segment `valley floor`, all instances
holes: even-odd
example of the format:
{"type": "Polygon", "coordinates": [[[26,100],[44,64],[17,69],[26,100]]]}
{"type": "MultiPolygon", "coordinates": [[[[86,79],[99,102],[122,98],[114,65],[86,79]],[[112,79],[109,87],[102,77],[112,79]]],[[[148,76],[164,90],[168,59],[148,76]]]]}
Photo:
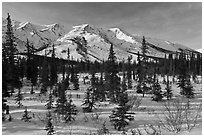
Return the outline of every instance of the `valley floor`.
{"type": "MultiPolygon", "coordinates": [[[[22,100],[23,107],[17,109],[17,105],[15,104],[14,95],[8,99],[8,104],[10,107],[10,114],[14,119],[10,122],[8,121],[2,122],[2,134],[5,135],[46,135],[45,126],[44,121],[45,115],[48,111],[45,106],[48,96],[38,97],[39,89],[35,89],[35,94],[31,95],[29,94],[30,90],[30,86],[24,86],[22,91],[24,98],[23,102],[22,100]],[[30,122],[25,122],[21,121],[22,116],[24,111],[24,106],[27,106],[29,113],[29,115],[33,117],[30,122]]],[[[102,102],[98,105],[97,109],[92,112],[94,113],[83,113],[81,105],[83,99],[84,93],[89,85],[83,85],[82,81],[80,81],[80,90],[77,91],[73,90],[68,90],[67,94],[72,94],[73,103],[76,105],[79,112],[74,122],[67,124],[60,122],[58,117],[53,114],[53,121],[54,129],[57,135],[76,134],[86,135],[89,134],[97,134],[97,130],[101,127],[104,121],[106,121],[106,126],[109,130],[111,134],[122,134],[122,131],[116,131],[113,127],[109,121],[109,116],[111,112],[116,105],[110,104],[107,102],[102,102]],[[80,99],[76,98],[76,94],[80,94],[80,99]],[[99,114],[99,119],[95,118],[96,114],[99,114]]],[[[130,122],[130,124],[126,127],[127,131],[126,134],[131,134],[131,130],[138,129],[143,129],[145,124],[149,124],[156,125],[158,124],[158,117],[163,118],[164,107],[163,104],[165,102],[157,102],[151,101],[151,95],[146,95],[143,99],[141,94],[137,94],[134,90],[128,90],[129,95],[136,95],[142,98],[141,106],[137,110],[133,107],[132,111],[135,112],[134,117],[135,120],[130,122]],[[154,114],[157,113],[157,115],[154,114]]],[[[183,135],[187,135],[191,134],[196,135],[202,135],[202,110],[200,113],[201,117],[198,118],[198,122],[195,127],[189,132],[183,130],[177,134],[183,135]]],[[[202,101],[202,84],[193,84],[196,94],[195,98],[190,100],[193,106],[198,106],[202,101]]],[[[172,86],[174,98],[181,98],[179,94],[179,90],[175,84],[172,86]]],[[[166,130],[162,129],[162,134],[170,135],[174,133],[172,133],[166,130]]],[[[165,85],[162,85],[163,90],[165,85]]]]}

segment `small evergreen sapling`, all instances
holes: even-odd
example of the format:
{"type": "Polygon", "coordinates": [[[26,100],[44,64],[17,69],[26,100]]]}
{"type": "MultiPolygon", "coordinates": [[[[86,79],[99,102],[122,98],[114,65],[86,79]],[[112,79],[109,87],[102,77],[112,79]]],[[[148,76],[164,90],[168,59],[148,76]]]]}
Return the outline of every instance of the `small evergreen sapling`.
{"type": "Polygon", "coordinates": [[[65,119],[65,123],[73,121],[75,121],[75,119],[74,115],[77,115],[78,111],[76,108],[76,105],[74,105],[72,100],[71,97],[70,97],[68,102],[67,102],[65,106],[66,112],[64,119],[65,119]]]}
{"type": "Polygon", "coordinates": [[[9,114],[9,105],[6,105],[6,114],[9,114]]]}
{"type": "Polygon", "coordinates": [[[154,81],[153,88],[153,94],[155,95],[152,96],[152,100],[155,101],[161,101],[163,97],[160,84],[159,85],[158,78],[155,83],[154,81]]]}
{"type": "Polygon", "coordinates": [[[23,106],[21,102],[23,98],[22,93],[21,95],[21,90],[19,88],[18,93],[16,96],[16,100],[15,98],[17,105],[18,103],[18,107],[19,109],[22,105],[23,106]]]}
{"type": "Polygon", "coordinates": [[[81,105],[84,106],[83,109],[84,112],[92,112],[93,108],[95,108],[95,102],[96,100],[91,87],[90,86],[87,90],[84,100],[83,104],[81,105]]]}
{"type": "Polygon", "coordinates": [[[13,119],[10,114],[8,120],[10,123],[13,119]]]}
{"type": "Polygon", "coordinates": [[[183,95],[187,97],[188,98],[194,98],[194,94],[193,90],[194,90],[192,85],[191,84],[190,80],[189,78],[186,82],[185,86],[181,93],[181,95],[183,95]]]}
{"type": "Polygon", "coordinates": [[[5,115],[2,111],[2,121],[3,123],[6,119],[5,115]]]}
{"type": "Polygon", "coordinates": [[[30,119],[33,118],[28,115],[27,107],[25,107],[25,110],[22,118],[20,119],[23,120],[25,122],[30,122],[30,119]]]}
{"type": "Polygon", "coordinates": [[[55,132],[54,127],[52,123],[52,116],[50,110],[47,114],[47,121],[45,129],[47,131],[47,135],[53,135],[55,132]]]}
{"type": "Polygon", "coordinates": [[[169,84],[169,80],[167,80],[165,89],[166,91],[164,94],[165,97],[166,95],[167,100],[171,99],[173,95],[170,83],[169,84]]]}
{"type": "Polygon", "coordinates": [[[53,107],[53,103],[54,101],[53,96],[51,91],[50,90],[49,99],[47,100],[47,104],[46,105],[47,109],[52,109],[53,107]]]}

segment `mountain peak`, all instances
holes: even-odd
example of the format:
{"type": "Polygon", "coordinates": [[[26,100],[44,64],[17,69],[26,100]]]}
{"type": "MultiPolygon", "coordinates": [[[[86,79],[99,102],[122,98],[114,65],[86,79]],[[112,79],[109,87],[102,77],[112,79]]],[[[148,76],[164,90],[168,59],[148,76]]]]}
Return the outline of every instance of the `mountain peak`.
{"type": "Polygon", "coordinates": [[[31,26],[33,25],[29,22],[24,22],[20,23],[18,28],[16,29],[21,29],[27,27],[27,26],[31,26]]]}
{"type": "Polygon", "coordinates": [[[59,23],[53,23],[55,24],[43,25],[44,26],[48,28],[60,28],[58,27],[63,26],[59,23]]]}
{"type": "Polygon", "coordinates": [[[80,30],[83,31],[87,29],[91,29],[90,28],[92,29],[97,28],[92,25],[88,24],[82,24],[80,25],[74,26],[72,27],[76,30],[80,30]]]}
{"type": "Polygon", "coordinates": [[[111,28],[108,30],[111,30],[114,34],[115,32],[115,34],[118,39],[126,41],[132,43],[136,43],[136,42],[133,37],[124,31],[120,28],[111,28]]]}

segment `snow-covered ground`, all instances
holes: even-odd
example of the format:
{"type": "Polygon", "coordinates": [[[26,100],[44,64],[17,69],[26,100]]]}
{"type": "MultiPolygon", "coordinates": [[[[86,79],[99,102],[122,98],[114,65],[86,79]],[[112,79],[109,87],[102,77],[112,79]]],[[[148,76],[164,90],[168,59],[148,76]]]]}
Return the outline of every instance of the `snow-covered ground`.
{"type": "MultiPolygon", "coordinates": [[[[67,124],[60,122],[58,117],[53,113],[53,124],[57,135],[76,134],[86,135],[87,134],[96,134],[98,129],[101,127],[103,122],[106,121],[106,126],[109,130],[111,134],[121,134],[122,132],[116,131],[113,127],[109,121],[109,116],[111,112],[116,105],[110,104],[107,102],[98,103],[97,108],[93,113],[83,113],[81,105],[84,97],[84,93],[89,85],[84,85],[80,77],[80,90],[67,90],[67,95],[72,94],[73,103],[76,105],[79,112],[77,116],[75,121],[67,124]],[[99,114],[99,119],[97,119],[93,116],[96,114],[99,114]],[[76,97],[77,94],[80,95],[80,99],[76,97]]],[[[38,96],[39,90],[38,88],[33,91],[37,92],[33,95],[29,94],[30,90],[30,86],[24,86],[22,91],[24,98],[22,102],[23,106],[27,106],[29,115],[33,117],[30,122],[25,122],[21,121],[22,115],[23,115],[24,107],[19,108],[18,109],[13,96],[8,99],[8,103],[10,107],[10,114],[14,119],[10,122],[6,121],[2,123],[2,134],[5,135],[46,135],[46,131],[44,130],[45,126],[43,122],[47,110],[45,106],[48,96],[40,97],[38,96]]],[[[141,106],[137,109],[134,108],[131,110],[135,112],[134,117],[135,120],[130,122],[130,123],[126,128],[129,135],[131,129],[135,129],[137,128],[142,129],[145,124],[157,125],[158,121],[157,117],[150,112],[158,113],[158,116],[162,117],[164,110],[163,102],[155,102],[151,101],[151,95],[147,95],[143,98],[133,90],[128,90],[129,95],[136,95],[142,98],[141,106]]],[[[193,84],[195,90],[194,92],[196,93],[195,98],[190,100],[190,101],[195,108],[202,102],[202,88],[201,84],[193,84]]],[[[202,135],[202,117],[198,119],[196,127],[192,129],[190,133],[184,130],[179,133],[181,135],[190,135],[188,134],[197,135],[202,135]]],[[[175,84],[172,87],[174,95],[174,98],[179,97],[179,90],[175,84]]],[[[162,134],[168,135],[173,134],[163,129],[162,134]]],[[[162,85],[162,89],[164,89],[165,85],[162,85]]]]}

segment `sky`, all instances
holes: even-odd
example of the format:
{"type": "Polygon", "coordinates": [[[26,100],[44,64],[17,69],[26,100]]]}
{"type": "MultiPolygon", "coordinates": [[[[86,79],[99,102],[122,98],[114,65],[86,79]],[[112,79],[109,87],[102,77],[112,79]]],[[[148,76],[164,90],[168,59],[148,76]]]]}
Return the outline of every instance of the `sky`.
{"type": "Polygon", "coordinates": [[[166,2],[160,3],[162,2],[144,2],[146,3],[138,2],[131,2],[127,3],[121,2],[78,2],[74,3],[68,2],[21,2],[2,2],[2,14],[3,18],[6,18],[8,11],[10,14],[12,19],[19,21],[27,21],[31,22],[35,24],[47,24],[60,23],[62,24],[71,30],[72,26],[87,23],[99,27],[109,28],[112,27],[118,27],[122,29],[131,34],[137,35],[136,34],[167,40],[172,42],[179,43],[194,49],[198,49],[202,48],[202,2],[179,2],[181,3],[166,2]]]}

